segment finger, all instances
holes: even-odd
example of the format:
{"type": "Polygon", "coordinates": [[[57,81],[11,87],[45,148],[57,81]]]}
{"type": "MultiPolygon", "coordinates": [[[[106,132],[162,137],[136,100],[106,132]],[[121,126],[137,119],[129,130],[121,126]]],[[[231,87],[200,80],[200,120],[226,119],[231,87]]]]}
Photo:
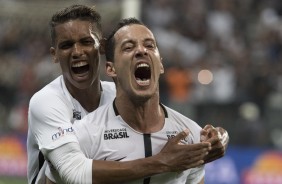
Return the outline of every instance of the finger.
{"type": "Polygon", "coordinates": [[[210,150],[208,154],[205,158],[205,163],[208,162],[210,162],[219,158],[223,157],[225,154],[225,149],[226,151],[225,146],[224,148],[220,142],[219,143],[212,146],[212,150],[210,150]]]}
{"type": "Polygon", "coordinates": [[[211,148],[210,153],[213,153],[220,154],[224,153],[226,149],[225,148],[220,142],[219,143],[212,145],[212,150],[211,148]]]}
{"type": "Polygon", "coordinates": [[[220,140],[222,144],[226,147],[229,141],[229,137],[228,132],[224,129],[220,127],[216,127],[216,129],[219,133],[221,136],[221,140],[220,140]]]}
{"type": "Polygon", "coordinates": [[[194,158],[189,160],[189,163],[185,163],[184,161],[184,164],[183,169],[185,170],[191,168],[197,167],[203,165],[205,162],[204,158],[201,156],[196,156],[198,157],[194,157],[194,158]]]}
{"type": "Polygon", "coordinates": [[[215,128],[210,124],[209,124],[205,125],[206,126],[202,129],[207,130],[215,128]]]}
{"type": "Polygon", "coordinates": [[[223,156],[214,155],[216,156],[206,158],[205,160],[204,158],[204,163],[206,164],[216,160],[222,157],[223,156]]]}
{"type": "Polygon", "coordinates": [[[201,143],[202,141],[206,141],[208,138],[208,132],[206,130],[202,129],[200,133],[200,139],[201,143]]]}
{"type": "Polygon", "coordinates": [[[189,152],[188,154],[193,151],[199,151],[197,150],[203,151],[210,150],[211,148],[211,143],[209,142],[200,142],[202,143],[183,145],[179,145],[183,147],[181,148],[186,150],[185,151],[189,152]]]}
{"type": "Polygon", "coordinates": [[[224,130],[223,134],[222,135],[218,129],[215,129],[211,131],[211,135],[210,139],[206,140],[206,141],[211,143],[213,145],[219,142],[220,142],[221,145],[225,147],[227,147],[228,141],[229,143],[229,138],[228,133],[224,130]]]}
{"type": "Polygon", "coordinates": [[[204,159],[209,153],[209,148],[201,148],[203,149],[193,150],[189,150],[189,152],[187,152],[186,157],[183,158],[186,158],[192,161],[195,160],[204,159]]]}
{"type": "Polygon", "coordinates": [[[216,136],[214,136],[210,138],[205,141],[205,142],[209,142],[210,143],[212,147],[217,144],[220,143],[221,145],[220,139],[216,136]]]}
{"type": "Polygon", "coordinates": [[[229,137],[228,134],[224,136],[222,136],[221,142],[224,146],[225,147],[226,147],[229,141],[229,137]]]}
{"type": "Polygon", "coordinates": [[[185,159],[180,163],[182,163],[181,165],[176,167],[175,169],[177,169],[174,171],[180,171],[195,167],[199,166],[203,164],[204,164],[205,161],[204,160],[207,153],[202,153],[199,155],[193,155],[193,156],[191,155],[185,159]]]}
{"type": "Polygon", "coordinates": [[[185,130],[179,133],[174,137],[169,140],[169,142],[174,143],[172,144],[177,144],[183,139],[189,135],[189,131],[190,130],[186,129],[185,130]]]}
{"type": "Polygon", "coordinates": [[[204,129],[208,134],[207,133],[206,139],[211,138],[211,137],[220,135],[219,131],[211,125],[206,125],[204,129]]]}
{"type": "Polygon", "coordinates": [[[203,160],[197,160],[199,161],[188,163],[184,163],[183,165],[176,167],[172,170],[172,172],[176,172],[185,171],[185,170],[193,168],[198,167],[204,164],[206,162],[203,160]]]}
{"type": "Polygon", "coordinates": [[[213,136],[221,136],[220,132],[215,128],[212,128],[208,130],[209,135],[210,137],[213,136]]]}
{"type": "Polygon", "coordinates": [[[221,127],[216,127],[215,129],[222,135],[226,133],[227,133],[227,131],[221,127]]]}
{"type": "Polygon", "coordinates": [[[189,162],[192,163],[199,162],[197,161],[203,160],[203,162],[206,157],[207,159],[207,155],[210,153],[207,151],[201,152],[197,152],[195,151],[194,153],[190,155],[189,162]]]}
{"type": "Polygon", "coordinates": [[[206,163],[211,162],[224,156],[225,152],[224,154],[224,151],[219,151],[221,152],[216,151],[218,152],[209,152],[209,154],[204,158],[205,162],[206,163]]]}

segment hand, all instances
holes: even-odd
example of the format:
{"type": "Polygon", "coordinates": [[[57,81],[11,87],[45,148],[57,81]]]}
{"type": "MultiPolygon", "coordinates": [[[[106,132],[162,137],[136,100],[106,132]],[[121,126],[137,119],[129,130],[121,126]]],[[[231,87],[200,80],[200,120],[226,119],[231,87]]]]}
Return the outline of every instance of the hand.
{"type": "Polygon", "coordinates": [[[196,144],[185,145],[180,143],[181,140],[185,138],[189,134],[188,130],[185,130],[177,135],[173,138],[169,140],[161,151],[158,155],[160,157],[160,161],[167,167],[170,172],[176,172],[185,170],[202,165],[204,163],[204,159],[208,152],[211,148],[211,144],[208,142],[204,142],[196,144]]]}
{"type": "Polygon", "coordinates": [[[224,156],[228,146],[229,138],[228,132],[224,129],[220,127],[216,127],[216,128],[211,125],[206,125],[202,131],[201,132],[201,142],[209,142],[211,145],[211,151],[209,151],[209,153],[205,158],[205,163],[211,162],[215,160],[224,156]]]}

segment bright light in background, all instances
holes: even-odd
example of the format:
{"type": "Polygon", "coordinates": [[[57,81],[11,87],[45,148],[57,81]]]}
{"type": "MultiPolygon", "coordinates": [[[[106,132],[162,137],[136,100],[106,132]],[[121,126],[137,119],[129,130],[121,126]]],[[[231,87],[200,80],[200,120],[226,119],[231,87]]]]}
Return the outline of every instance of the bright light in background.
{"type": "Polygon", "coordinates": [[[141,4],[140,0],[123,0],[122,3],[122,18],[134,17],[138,19],[142,18],[141,17],[141,4]]]}
{"type": "Polygon", "coordinates": [[[201,70],[198,74],[198,81],[202,84],[206,85],[210,84],[213,80],[213,75],[211,71],[209,70],[201,70]]]}

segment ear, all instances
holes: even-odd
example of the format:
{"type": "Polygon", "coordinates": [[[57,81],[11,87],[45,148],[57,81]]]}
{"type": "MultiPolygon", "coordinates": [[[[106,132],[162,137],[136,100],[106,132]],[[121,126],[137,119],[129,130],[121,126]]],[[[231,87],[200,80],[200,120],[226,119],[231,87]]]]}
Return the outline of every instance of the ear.
{"type": "Polygon", "coordinates": [[[99,50],[101,55],[104,55],[105,54],[105,50],[106,38],[102,38],[100,41],[100,45],[99,50]]]}
{"type": "Polygon", "coordinates": [[[162,59],[161,57],[160,70],[160,74],[164,74],[164,67],[162,63],[162,59]]]}
{"type": "Polygon", "coordinates": [[[52,55],[52,59],[54,63],[58,63],[58,61],[56,55],[55,49],[56,48],[52,47],[50,49],[50,54],[52,55]]]}
{"type": "Polygon", "coordinates": [[[110,77],[116,77],[117,76],[116,73],[114,66],[114,63],[112,62],[108,62],[110,61],[106,62],[106,74],[110,77]]]}

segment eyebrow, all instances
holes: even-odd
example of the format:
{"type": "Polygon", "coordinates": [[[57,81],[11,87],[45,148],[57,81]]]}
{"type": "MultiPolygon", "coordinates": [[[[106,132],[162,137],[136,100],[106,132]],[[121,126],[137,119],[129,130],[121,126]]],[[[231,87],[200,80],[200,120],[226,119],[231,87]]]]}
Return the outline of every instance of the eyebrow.
{"type": "Polygon", "coordinates": [[[156,40],[152,38],[146,38],[143,42],[151,41],[152,42],[156,44],[156,40]]]}
{"type": "MultiPolygon", "coordinates": [[[[62,39],[62,40],[57,43],[60,43],[73,42],[74,42],[74,39],[62,39]]],[[[93,39],[91,36],[86,36],[81,38],[80,37],[79,42],[80,40],[93,39]]]]}
{"type": "Polygon", "coordinates": [[[125,44],[130,43],[134,44],[136,42],[132,39],[127,39],[124,41],[122,41],[120,45],[121,45],[122,48],[125,44]]]}
{"type": "Polygon", "coordinates": [[[61,46],[66,44],[70,44],[74,42],[73,40],[64,40],[56,42],[58,43],[58,47],[62,47],[61,46]]]}
{"type": "MultiPolygon", "coordinates": [[[[121,43],[121,47],[125,46],[124,45],[128,43],[132,43],[133,44],[137,42],[132,39],[128,39],[126,40],[121,43]]],[[[152,42],[156,43],[155,39],[151,38],[145,38],[145,39],[141,41],[144,43],[148,41],[152,41],[152,42]]]]}

